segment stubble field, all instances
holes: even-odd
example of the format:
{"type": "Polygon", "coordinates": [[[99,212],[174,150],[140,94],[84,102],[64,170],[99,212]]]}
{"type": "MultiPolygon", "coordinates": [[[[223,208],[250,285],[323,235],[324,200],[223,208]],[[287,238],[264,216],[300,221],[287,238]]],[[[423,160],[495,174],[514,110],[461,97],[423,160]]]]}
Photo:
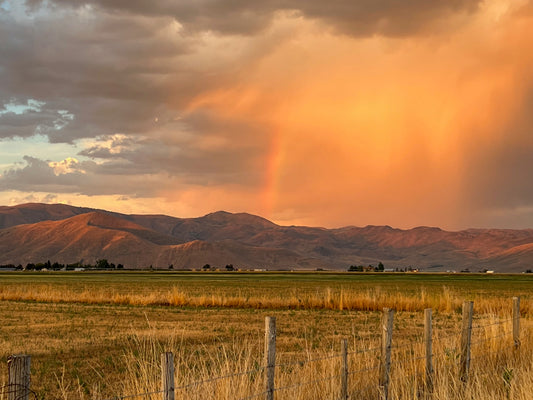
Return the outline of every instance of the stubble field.
{"type": "MultiPolygon", "coordinates": [[[[336,379],[327,379],[336,374],[341,339],[348,339],[351,371],[369,370],[351,376],[352,398],[358,398],[356,391],[368,385],[369,391],[360,398],[377,398],[377,370],[381,334],[380,321],[382,307],[395,308],[393,375],[399,377],[391,387],[394,398],[412,398],[420,395],[423,309],[429,307],[434,310],[435,361],[438,365],[436,398],[479,396],[483,389],[485,398],[527,398],[531,393],[530,375],[532,346],[529,340],[531,329],[529,321],[533,291],[533,277],[529,275],[418,274],[136,272],[0,273],[0,347],[3,361],[10,354],[24,353],[32,355],[32,390],[38,399],[100,399],[159,390],[159,354],[164,351],[173,351],[176,357],[176,385],[180,386],[242,371],[250,373],[177,390],[177,398],[239,399],[264,391],[262,374],[265,316],[275,316],[277,321],[277,387],[288,387],[277,392],[277,398],[338,398],[339,387],[336,379]],[[469,387],[459,390],[455,379],[461,303],[473,299],[475,312],[473,338],[472,378],[469,387]],[[513,349],[509,331],[512,296],[521,296],[522,348],[520,353],[513,349]],[[290,388],[295,382],[311,384],[290,388]]],[[[4,385],[8,373],[3,362],[0,384],[4,385]]],[[[144,398],[162,398],[155,394],[144,398]]]]}

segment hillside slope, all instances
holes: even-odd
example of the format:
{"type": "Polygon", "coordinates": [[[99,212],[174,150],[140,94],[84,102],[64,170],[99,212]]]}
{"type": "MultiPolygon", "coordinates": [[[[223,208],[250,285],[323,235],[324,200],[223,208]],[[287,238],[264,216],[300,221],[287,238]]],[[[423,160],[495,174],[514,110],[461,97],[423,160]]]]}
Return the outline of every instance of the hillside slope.
{"type": "Polygon", "coordinates": [[[45,221],[33,224],[20,225],[0,230],[0,264],[23,264],[48,261],[68,264],[77,262],[94,264],[96,260],[104,258],[116,264],[120,263],[131,268],[146,268],[152,265],[156,268],[166,268],[172,264],[177,268],[198,268],[206,264],[221,266],[231,264],[253,268],[262,268],[273,265],[285,265],[292,268],[314,268],[321,264],[316,260],[308,259],[288,250],[263,248],[244,245],[231,240],[210,243],[197,240],[182,245],[177,238],[154,231],[122,218],[102,212],[91,212],[58,221],[45,221]]]}
{"type": "Polygon", "coordinates": [[[57,204],[33,204],[0,208],[0,236],[0,263],[21,263],[41,261],[45,259],[94,262],[95,258],[106,258],[116,263],[139,267],[150,265],[198,268],[207,263],[218,266],[229,264],[251,268],[324,268],[345,269],[350,265],[376,264],[381,261],[389,268],[404,268],[410,266],[432,271],[472,269],[491,269],[499,271],[517,272],[533,268],[533,230],[489,229],[474,229],[452,232],[433,227],[421,227],[405,230],[385,226],[347,227],[336,229],[294,226],[279,226],[261,217],[243,213],[234,214],[221,211],[196,218],[179,218],[162,215],[129,215],[57,204]]]}

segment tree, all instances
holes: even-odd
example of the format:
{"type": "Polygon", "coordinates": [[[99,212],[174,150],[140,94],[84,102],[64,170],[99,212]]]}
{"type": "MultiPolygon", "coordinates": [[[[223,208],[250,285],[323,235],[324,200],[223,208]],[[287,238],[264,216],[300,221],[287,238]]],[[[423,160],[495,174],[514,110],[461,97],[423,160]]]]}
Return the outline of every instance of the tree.
{"type": "Polygon", "coordinates": [[[54,271],[62,269],[64,266],[63,264],[59,264],[57,261],[53,263],[51,267],[54,271]]]}
{"type": "Polygon", "coordinates": [[[225,271],[234,271],[234,267],[233,264],[230,264],[226,265],[225,269],[227,270],[225,271]]]}
{"type": "Polygon", "coordinates": [[[110,266],[110,265],[107,259],[100,259],[96,261],[96,268],[104,269],[105,268],[109,268],[110,266]]]}
{"type": "Polygon", "coordinates": [[[205,264],[202,268],[204,271],[209,270],[211,268],[210,264],[205,264]]]}

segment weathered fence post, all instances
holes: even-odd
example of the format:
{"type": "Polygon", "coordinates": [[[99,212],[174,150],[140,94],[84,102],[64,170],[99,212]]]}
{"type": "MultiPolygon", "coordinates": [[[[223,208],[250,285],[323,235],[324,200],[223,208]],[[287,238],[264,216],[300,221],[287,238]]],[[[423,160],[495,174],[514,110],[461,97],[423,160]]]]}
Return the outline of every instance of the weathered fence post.
{"type": "Polygon", "coordinates": [[[31,356],[27,355],[10,355],[7,360],[8,370],[8,400],[28,400],[30,391],[30,382],[31,374],[30,370],[31,360],[31,356]]]}
{"type": "Polygon", "coordinates": [[[275,368],[276,346],[276,321],[275,317],[265,317],[265,354],[266,376],[266,400],[274,400],[274,388],[275,368]]]}
{"type": "Polygon", "coordinates": [[[380,379],[379,383],[382,391],[384,400],[388,400],[389,396],[390,367],[391,363],[392,334],[393,332],[393,322],[394,310],[387,308],[383,308],[382,327],[382,341],[381,358],[380,379]]]}
{"type": "Polygon", "coordinates": [[[174,400],[175,398],[174,370],[174,358],[172,352],[166,352],[161,355],[162,384],[163,400],[174,400]]]}
{"type": "Polygon", "coordinates": [[[468,376],[470,364],[470,353],[472,330],[473,306],[473,301],[468,301],[463,303],[462,312],[462,325],[461,340],[460,365],[459,374],[460,380],[466,383],[468,380],[468,376]]]}
{"type": "Polygon", "coordinates": [[[342,365],[341,378],[341,400],[348,400],[348,346],[347,339],[343,339],[341,343],[341,361],[342,365]]]}
{"type": "Polygon", "coordinates": [[[426,360],[425,371],[425,384],[427,393],[431,393],[433,391],[434,373],[433,365],[432,342],[432,308],[428,308],[424,310],[424,331],[425,353],[426,360]]]}
{"type": "Polygon", "coordinates": [[[518,349],[520,346],[520,332],[519,334],[520,326],[520,297],[513,297],[513,309],[512,313],[513,325],[513,337],[515,349],[518,349]]]}

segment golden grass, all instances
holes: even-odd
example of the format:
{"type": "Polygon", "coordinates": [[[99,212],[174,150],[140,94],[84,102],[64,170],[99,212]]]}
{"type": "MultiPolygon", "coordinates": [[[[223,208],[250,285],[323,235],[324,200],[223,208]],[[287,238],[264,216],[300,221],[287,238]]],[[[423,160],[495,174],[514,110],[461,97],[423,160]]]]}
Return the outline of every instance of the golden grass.
{"type": "MultiPolygon", "coordinates": [[[[196,307],[270,309],[374,311],[378,311],[386,307],[401,311],[415,312],[430,308],[436,311],[451,313],[459,311],[465,298],[464,293],[444,287],[430,293],[424,288],[408,293],[393,291],[386,291],[379,288],[358,290],[336,289],[329,288],[319,289],[312,293],[287,292],[267,290],[263,293],[259,290],[251,294],[228,294],[227,292],[214,290],[209,294],[190,293],[176,286],[169,289],[162,289],[147,293],[125,293],[116,291],[107,287],[100,288],[94,287],[82,290],[77,288],[59,287],[49,284],[39,285],[13,285],[0,287],[0,301],[26,301],[60,303],[107,304],[114,305],[196,307]]],[[[509,308],[509,298],[499,297],[486,297],[476,296],[476,311],[483,313],[501,313],[509,308]]],[[[521,311],[525,316],[531,312],[531,302],[522,300],[521,311]]]]}
{"type": "MultiPolygon", "coordinates": [[[[32,386],[40,399],[76,399],[93,400],[160,390],[160,354],[165,351],[173,351],[176,359],[176,387],[191,385],[176,391],[177,399],[195,399],[234,400],[261,393],[264,389],[263,355],[264,317],[270,314],[277,316],[278,333],[276,387],[285,389],[276,392],[276,400],[338,398],[340,387],[338,375],[340,371],[340,339],[349,337],[349,369],[355,374],[350,374],[350,398],[378,399],[379,329],[380,312],[353,312],[333,310],[259,312],[251,310],[176,310],[170,307],[64,304],[53,305],[38,303],[6,302],[0,304],[0,316],[11,315],[12,320],[4,317],[1,348],[33,354],[32,386]],[[19,330],[8,331],[23,315],[36,322],[33,327],[24,327],[21,320],[19,330]],[[246,374],[209,382],[214,377],[226,376],[243,371],[252,371],[246,374]]],[[[512,347],[508,306],[506,315],[476,314],[473,332],[472,367],[469,385],[464,386],[457,378],[457,363],[460,314],[436,313],[434,321],[434,347],[436,375],[434,399],[530,399],[533,358],[533,330],[529,320],[522,318],[522,350],[516,353],[512,347]]],[[[423,377],[422,313],[398,312],[395,316],[392,364],[391,399],[422,399],[425,392],[423,377]]],[[[144,398],[161,399],[160,394],[144,398]]]]}
{"type": "MultiPolygon", "coordinates": [[[[171,275],[144,274],[137,282],[137,276],[109,275],[18,274],[0,284],[0,359],[5,359],[9,354],[24,353],[32,355],[32,387],[39,399],[70,399],[95,400],[160,390],[160,353],[171,350],[176,356],[176,386],[181,386],[241,371],[254,372],[179,389],[176,399],[238,399],[264,391],[263,353],[264,317],[276,316],[278,328],[277,356],[276,387],[285,389],[276,392],[276,400],[338,398],[340,389],[338,376],[340,364],[339,353],[341,339],[348,338],[350,351],[364,351],[349,356],[350,371],[367,371],[350,374],[350,398],[378,399],[377,367],[380,352],[365,350],[379,347],[381,309],[387,307],[395,309],[391,399],[424,399],[422,347],[423,309],[429,307],[434,309],[434,340],[436,375],[434,399],[532,399],[533,332],[530,325],[531,293],[527,282],[522,281],[515,287],[511,279],[494,291],[482,281],[471,291],[466,282],[461,285],[429,284],[421,278],[416,285],[383,281],[376,286],[373,279],[367,283],[321,281],[329,276],[304,277],[300,280],[255,279],[246,281],[239,275],[221,281],[216,273],[176,283],[171,275]],[[465,300],[474,300],[475,322],[471,381],[465,387],[457,378],[457,354],[461,304],[465,300]],[[522,351],[515,353],[509,336],[511,295],[522,295],[522,351]],[[300,362],[326,357],[321,361],[300,362]]],[[[7,376],[5,364],[0,371],[0,386],[7,376]]]]}
{"type": "MultiPolygon", "coordinates": [[[[435,380],[431,390],[426,386],[422,342],[418,340],[396,338],[393,349],[390,390],[390,398],[399,400],[431,398],[435,400],[498,399],[531,399],[533,395],[533,355],[532,326],[528,323],[524,330],[522,348],[515,351],[509,332],[510,322],[494,323],[500,319],[491,318],[474,328],[471,367],[467,384],[461,381],[458,374],[457,342],[458,336],[435,337],[434,350],[435,380]]],[[[217,353],[195,358],[171,341],[162,346],[153,335],[135,339],[135,346],[126,353],[131,357],[127,371],[128,377],[121,389],[122,395],[160,391],[159,357],[163,350],[173,349],[176,356],[176,399],[201,399],[232,400],[251,397],[262,393],[265,389],[261,355],[255,343],[233,343],[221,347],[217,353]],[[249,372],[241,375],[235,372],[249,372]]],[[[280,356],[276,370],[276,399],[318,400],[326,398],[339,399],[341,366],[339,353],[330,349],[280,356]]],[[[349,398],[380,399],[379,372],[379,342],[374,340],[363,344],[353,342],[349,359],[349,398]]],[[[147,398],[161,399],[160,393],[147,398]]]]}

